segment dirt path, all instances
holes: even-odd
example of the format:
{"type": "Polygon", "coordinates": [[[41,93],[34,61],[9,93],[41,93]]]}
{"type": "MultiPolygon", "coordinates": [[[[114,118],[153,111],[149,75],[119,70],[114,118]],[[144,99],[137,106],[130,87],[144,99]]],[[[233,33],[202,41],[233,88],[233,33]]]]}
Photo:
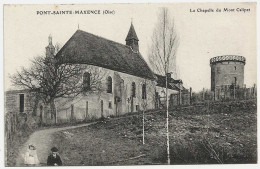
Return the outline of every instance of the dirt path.
{"type": "Polygon", "coordinates": [[[53,147],[52,142],[52,134],[63,130],[71,129],[88,126],[95,123],[94,121],[94,123],[90,123],[73,126],[64,127],[58,128],[45,129],[38,131],[34,132],[29,138],[25,144],[21,147],[19,151],[19,155],[17,159],[16,160],[16,166],[24,166],[24,161],[23,157],[26,152],[28,148],[28,145],[31,144],[35,145],[37,149],[37,154],[41,165],[46,165],[46,161],[52,147],[53,147]]]}
{"type": "MultiPolygon", "coordinates": [[[[37,150],[37,154],[40,162],[42,166],[45,166],[47,161],[47,158],[50,152],[50,150],[53,146],[57,146],[58,145],[53,145],[52,134],[56,133],[57,132],[69,129],[79,128],[80,127],[84,127],[98,122],[92,122],[94,123],[90,123],[73,126],[64,127],[56,128],[45,129],[34,132],[29,138],[26,142],[19,150],[19,155],[16,160],[16,166],[24,166],[24,155],[26,152],[30,143],[36,146],[37,150]]],[[[112,118],[106,120],[114,120],[118,119],[127,118],[131,116],[139,116],[142,114],[134,114],[130,115],[112,118]]],[[[154,111],[153,113],[155,113],[159,111],[154,111]]],[[[148,113],[148,114],[152,114],[150,113],[152,112],[148,113]]]]}

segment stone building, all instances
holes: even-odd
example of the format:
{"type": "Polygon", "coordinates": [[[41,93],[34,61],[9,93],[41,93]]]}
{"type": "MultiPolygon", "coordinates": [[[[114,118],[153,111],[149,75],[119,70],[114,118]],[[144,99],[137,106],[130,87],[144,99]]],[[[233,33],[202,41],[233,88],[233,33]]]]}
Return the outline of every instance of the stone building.
{"type": "Polygon", "coordinates": [[[5,92],[5,112],[21,112],[19,113],[27,112],[31,112],[33,108],[33,104],[31,104],[32,98],[30,92],[27,91],[29,90],[11,90],[13,91],[9,91],[5,92]]]}
{"type": "Polygon", "coordinates": [[[218,56],[210,59],[211,73],[211,90],[214,91],[217,89],[221,88],[221,86],[229,86],[233,85],[241,87],[241,88],[244,87],[244,67],[246,60],[243,56],[229,55],[226,55],[222,56],[218,56]]]}
{"type": "MultiPolygon", "coordinates": [[[[98,75],[100,78],[101,91],[83,93],[72,99],[56,99],[55,103],[56,107],[58,122],[65,122],[74,119],[79,120],[113,116],[121,115],[128,112],[134,112],[145,109],[154,109],[159,101],[162,89],[165,88],[165,84],[158,83],[158,76],[153,73],[139,51],[139,41],[133,25],[131,24],[129,31],[125,40],[126,44],[121,44],[86,32],[81,30],[76,31],[55,56],[53,55],[54,51],[51,38],[49,36],[49,44],[46,48],[46,57],[51,58],[52,57],[61,64],[65,63],[76,64],[81,64],[88,65],[88,67],[82,75],[82,82],[87,89],[90,84],[93,77],[98,75]]],[[[177,93],[182,89],[182,81],[171,79],[171,86],[169,90],[169,97],[170,99],[170,94],[177,93]]],[[[37,105],[37,111],[41,111],[41,116],[50,117],[46,112],[42,112],[42,108],[44,105],[40,102],[35,102],[37,105]]],[[[8,96],[6,100],[8,103],[9,97],[15,97],[19,100],[19,92],[14,96],[8,96]]],[[[21,107],[22,100],[16,102],[20,106],[16,106],[17,110],[21,107]]],[[[161,76],[160,78],[165,78],[165,76],[161,76]]]]}

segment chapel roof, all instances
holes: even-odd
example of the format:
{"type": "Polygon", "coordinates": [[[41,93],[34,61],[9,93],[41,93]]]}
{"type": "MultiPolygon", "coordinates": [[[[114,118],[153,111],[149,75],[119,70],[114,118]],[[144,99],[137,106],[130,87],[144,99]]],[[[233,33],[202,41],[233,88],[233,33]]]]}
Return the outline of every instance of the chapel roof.
{"type": "MultiPolygon", "coordinates": [[[[156,79],[153,73],[139,52],[134,52],[129,46],[125,45],[103,38],[81,30],[77,30],[72,36],[65,44],[56,55],[56,57],[60,63],[85,64],[93,65],[125,73],[144,78],[151,79],[156,79]]],[[[137,37],[135,32],[131,25],[130,29],[132,33],[128,33],[129,37],[137,37]]]]}

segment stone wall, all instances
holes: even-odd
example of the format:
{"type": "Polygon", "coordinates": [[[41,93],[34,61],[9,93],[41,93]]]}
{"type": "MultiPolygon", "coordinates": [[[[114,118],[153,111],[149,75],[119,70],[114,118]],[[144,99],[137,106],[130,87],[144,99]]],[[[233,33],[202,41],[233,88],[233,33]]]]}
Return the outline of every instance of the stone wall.
{"type": "MultiPolygon", "coordinates": [[[[57,119],[58,123],[62,123],[66,122],[88,120],[104,117],[113,116],[119,116],[125,113],[131,112],[135,112],[146,109],[154,109],[156,102],[155,93],[158,92],[161,98],[162,96],[163,98],[165,89],[161,87],[156,86],[156,81],[142,78],[124,73],[111,70],[94,66],[90,66],[85,70],[95,77],[95,72],[99,72],[100,89],[96,91],[88,91],[79,95],[75,98],[71,99],[65,98],[60,98],[55,100],[57,115],[57,119]],[[112,77],[112,92],[108,94],[107,89],[108,77],[112,77]],[[146,84],[146,99],[142,99],[142,85],[146,84]],[[135,85],[135,96],[132,96],[132,90],[133,82],[135,85]]],[[[36,102],[33,94],[26,91],[10,91],[6,93],[6,112],[14,111],[15,112],[19,112],[19,94],[25,94],[25,112],[31,114],[36,103],[36,114],[40,122],[47,124],[55,123],[55,119],[51,118],[50,109],[42,102],[36,102]]],[[[170,98],[170,95],[179,92],[169,89],[168,97],[170,98]]]]}
{"type": "Polygon", "coordinates": [[[235,83],[235,81],[237,86],[243,87],[244,85],[244,64],[243,62],[235,61],[221,61],[223,62],[219,62],[213,63],[211,65],[211,90],[213,91],[214,89],[224,85],[231,85],[235,83]]]}
{"type": "Polygon", "coordinates": [[[72,100],[66,99],[61,99],[57,100],[57,107],[58,121],[65,122],[71,120],[71,119],[80,120],[104,117],[113,116],[118,116],[128,112],[134,112],[145,109],[154,109],[155,105],[155,92],[156,82],[154,81],[142,78],[119,72],[103,68],[96,67],[91,65],[85,72],[91,71],[95,69],[99,69],[99,71],[102,75],[100,80],[102,86],[101,91],[87,92],[85,95],[83,94],[72,100]],[[112,78],[112,92],[110,93],[107,92],[107,80],[109,76],[112,78]],[[142,99],[142,85],[146,83],[146,99],[142,99]],[[136,92],[134,97],[132,97],[132,85],[133,81],[135,84],[136,92]]]}
{"type": "Polygon", "coordinates": [[[12,90],[14,91],[9,91],[5,92],[5,112],[20,112],[20,95],[23,94],[24,96],[24,111],[21,113],[27,113],[32,112],[34,104],[35,96],[29,92],[27,91],[29,90],[12,90]]]}

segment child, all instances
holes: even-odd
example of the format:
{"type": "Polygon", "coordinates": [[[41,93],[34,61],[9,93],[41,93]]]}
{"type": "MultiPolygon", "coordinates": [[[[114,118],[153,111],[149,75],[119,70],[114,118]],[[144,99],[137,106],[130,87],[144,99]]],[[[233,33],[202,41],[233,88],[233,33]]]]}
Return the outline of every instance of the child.
{"type": "Polygon", "coordinates": [[[25,153],[24,160],[25,165],[34,166],[38,165],[39,164],[39,160],[38,160],[36,148],[34,145],[29,145],[27,152],[25,153]]]}
{"type": "Polygon", "coordinates": [[[54,147],[52,149],[51,148],[52,154],[48,156],[47,163],[48,166],[61,166],[62,164],[62,162],[60,156],[58,154],[58,149],[55,147],[54,147]]]}

